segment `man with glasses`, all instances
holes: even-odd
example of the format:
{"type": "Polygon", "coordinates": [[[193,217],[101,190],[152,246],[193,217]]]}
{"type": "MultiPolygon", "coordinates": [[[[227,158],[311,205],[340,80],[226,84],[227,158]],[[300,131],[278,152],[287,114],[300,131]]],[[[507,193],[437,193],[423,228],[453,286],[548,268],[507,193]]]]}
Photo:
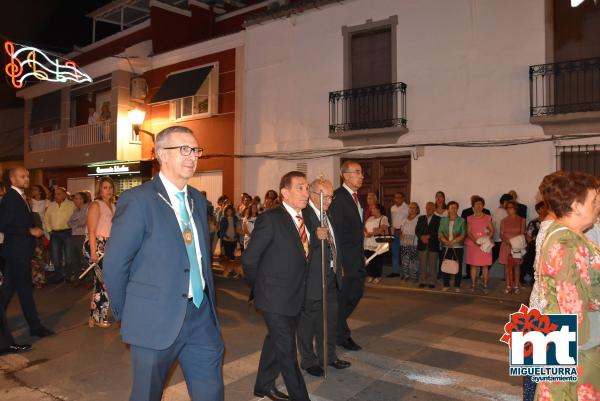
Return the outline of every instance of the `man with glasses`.
{"type": "Polygon", "coordinates": [[[358,304],[364,292],[365,269],[364,264],[364,246],[363,209],[358,198],[358,191],[362,185],[364,178],[361,165],[353,161],[345,161],[341,167],[341,173],[343,180],[343,185],[334,191],[335,197],[329,209],[329,216],[337,234],[336,243],[344,275],[341,290],[339,295],[338,310],[337,344],[351,351],[356,351],[363,349],[351,338],[351,333],[347,320],[358,304]]]}
{"type": "Polygon", "coordinates": [[[323,375],[324,360],[323,337],[324,331],[322,277],[322,242],[325,246],[325,259],[327,298],[327,357],[328,365],[338,369],[343,369],[349,367],[350,363],[338,358],[336,352],[336,328],[338,308],[338,297],[342,284],[342,271],[338,261],[340,255],[336,247],[336,232],[326,214],[333,199],[333,186],[330,181],[320,178],[315,180],[310,184],[309,205],[302,211],[306,225],[312,235],[316,236],[318,240],[311,243],[311,248],[305,298],[300,315],[298,326],[298,346],[301,357],[301,367],[311,375],[319,377],[323,375]],[[321,206],[324,213],[323,221],[321,221],[321,206]],[[321,205],[321,191],[323,195],[323,204],[321,205]],[[316,354],[314,349],[313,340],[315,340],[316,354]]]}
{"type": "Polygon", "coordinates": [[[177,359],[183,371],[191,400],[223,401],[224,395],[222,369],[223,345],[215,304],[215,291],[211,270],[211,256],[207,223],[207,202],[205,197],[187,183],[196,171],[197,161],[202,152],[192,131],[183,126],[174,126],[165,129],[156,136],[155,150],[160,166],[160,173],[147,183],[122,193],[112,224],[111,237],[105,252],[104,274],[115,318],[122,321],[121,334],[124,342],[131,345],[133,380],[130,400],[160,401],[165,382],[173,364],[177,359]]]}

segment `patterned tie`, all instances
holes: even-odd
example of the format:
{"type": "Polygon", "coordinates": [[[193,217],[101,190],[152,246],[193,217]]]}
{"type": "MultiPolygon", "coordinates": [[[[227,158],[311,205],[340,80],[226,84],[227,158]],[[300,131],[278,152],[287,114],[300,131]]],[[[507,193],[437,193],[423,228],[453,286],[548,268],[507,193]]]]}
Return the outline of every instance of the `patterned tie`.
{"type": "MultiPolygon", "coordinates": [[[[199,307],[202,301],[203,297],[201,274],[199,269],[200,265],[198,261],[195,245],[196,238],[189,244],[185,243],[187,253],[190,266],[190,276],[193,300],[194,306],[199,307]]],[[[185,192],[177,192],[176,195],[179,201],[179,215],[182,225],[182,232],[186,229],[192,229],[189,215],[186,206],[185,192]]]]}
{"type": "Polygon", "coordinates": [[[299,223],[298,230],[300,237],[304,250],[305,257],[309,256],[308,255],[309,248],[309,244],[305,226],[303,218],[301,214],[297,214],[296,217],[297,218],[299,223]]]}
{"type": "Polygon", "coordinates": [[[334,275],[337,271],[337,253],[334,240],[332,234],[330,225],[328,219],[327,215],[324,215],[324,220],[323,222],[324,226],[328,228],[327,233],[327,240],[329,244],[333,263],[332,270],[333,268],[334,275]]]}

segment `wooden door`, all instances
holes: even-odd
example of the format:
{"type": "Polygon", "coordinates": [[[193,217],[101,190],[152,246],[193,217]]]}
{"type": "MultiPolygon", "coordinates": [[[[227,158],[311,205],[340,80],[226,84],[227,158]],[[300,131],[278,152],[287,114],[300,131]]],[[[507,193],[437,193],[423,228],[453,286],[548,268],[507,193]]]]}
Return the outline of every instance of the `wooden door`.
{"type": "MultiPolygon", "coordinates": [[[[366,193],[373,192],[377,195],[379,202],[386,208],[386,215],[393,203],[394,194],[399,191],[404,194],[408,202],[410,198],[411,167],[410,156],[394,156],[396,157],[351,159],[361,164],[364,176],[363,186],[359,189],[359,196],[362,205],[366,205],[366,193]]],[[[342,163],[348,159],[341,159],[342,163]]]]}

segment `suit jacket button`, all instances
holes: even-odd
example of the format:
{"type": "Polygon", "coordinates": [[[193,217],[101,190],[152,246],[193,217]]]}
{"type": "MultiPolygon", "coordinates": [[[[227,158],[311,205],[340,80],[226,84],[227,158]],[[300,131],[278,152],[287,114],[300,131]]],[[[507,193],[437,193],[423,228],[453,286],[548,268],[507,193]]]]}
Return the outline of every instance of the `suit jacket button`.
{"type": "Polygon", "coordinates": [[[189,273],[190,271],[190,269],[184,269],[185,274],[186,273],[189,273]]]}
{"type": "Polygon", "coordinates": [[[182,298],[186,298],[187,299],[188,298],[188,294],[187,293],[183,293],[185,294],[182,294],[182,298]]]}

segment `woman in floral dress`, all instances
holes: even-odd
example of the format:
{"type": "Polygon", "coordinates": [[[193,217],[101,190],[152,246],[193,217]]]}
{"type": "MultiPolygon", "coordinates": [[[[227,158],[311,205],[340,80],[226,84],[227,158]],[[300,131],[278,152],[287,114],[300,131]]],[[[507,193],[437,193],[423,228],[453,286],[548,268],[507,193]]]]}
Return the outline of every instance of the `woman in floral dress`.
{"type": "MultiPolygon", "coordinates": [[[[87,220],[87,237],[84,244],[84,254],[90,264],[97,263],[101,271],[105,245],[110,235],[112,220],[115,211],[114,194],[114,183],[110,177],[102,177],[97,184],[96,198],[91,204],[88,211],[87,220]]],[[[101,274],[94,269],[94,290],[92,297],[90,311],[89,326],[110,327],[108,320],[109,302],[107,291],[103,281],[99,276],[101,274]]]]}
{"type": "Polygon", "coordinates": [[[548,181],[543,193],[544,200],[558,219],[549,226],[547,236],[542,246],[538,271],[540,277],[539,302],[544,314],[578,314],[578,382],[540,382],[537,386],[535,399],[539,401],[587,401],[600,400],[600,327],[599,323],[600,295],[600,253],[597,247],[583,236],[583,232],[595,222],[600,211],[600,196],[598,192],[598,179],[588,174],[577,172],[557,172],[544,179],[548,181]]]}

